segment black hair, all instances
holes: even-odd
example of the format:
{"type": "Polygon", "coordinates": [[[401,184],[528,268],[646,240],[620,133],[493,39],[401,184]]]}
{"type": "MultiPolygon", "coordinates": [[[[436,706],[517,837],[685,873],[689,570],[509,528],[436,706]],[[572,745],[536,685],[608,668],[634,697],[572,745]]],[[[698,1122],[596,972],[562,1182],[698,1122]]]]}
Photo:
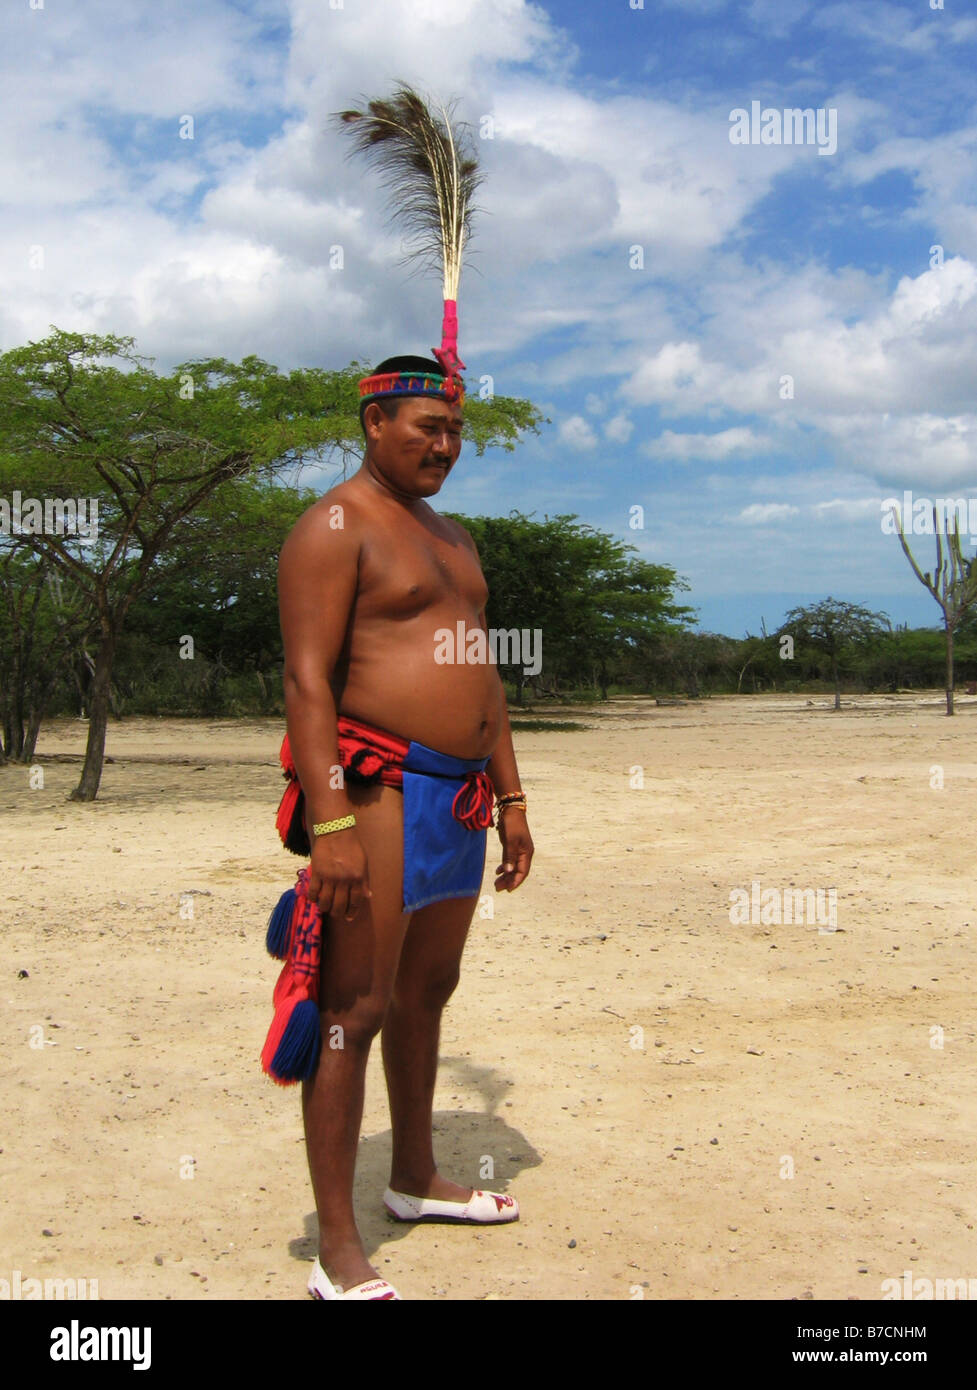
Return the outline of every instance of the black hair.
{"type": "Polygon", "coordinates": [[[444,369],[436,359],[428,359],[417,356],[403,355],[386,359],[373,369],[371,375],[377,375],[392,372],[404,372],[416,374],[426,373],[443,377],[445,373],[444,369]]]}

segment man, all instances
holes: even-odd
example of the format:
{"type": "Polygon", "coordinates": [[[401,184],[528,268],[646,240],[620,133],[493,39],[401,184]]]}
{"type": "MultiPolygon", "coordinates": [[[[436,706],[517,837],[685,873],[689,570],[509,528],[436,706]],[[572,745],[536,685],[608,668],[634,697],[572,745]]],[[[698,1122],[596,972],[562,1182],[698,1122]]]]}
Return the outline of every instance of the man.
{"type": "Polygon", "coordinates": [[[319,1252],[309,1291],[321,1297],[399,1298],[366,1258],[355,1221],[352,1194],[368,1055],[373,1038],[380,1030],[393,1139],[387,1209],[400,1219],[513,1220],[519,1211],[512,1197],[474,1192],[437,1172],[431,1133],[441,1013],[458,980],[460,959],[481,884],[488,814],[478,800],[495,789],[502,853],[494,887],[509,892],[525,881],[533,854],[501,680],[494,664],[446,664],[435,659],[438,629],[485,629],[486,586],[474,543],[464,527],[435,513],[425,499],[438,493],[461,451],[462,392],[436,361],[409,357],[388,359],[360,384],[365,453],[360,470],[313,505],[295,525],[280,554],[279,583],[288,739],[302,794],[311,850],[307,891],[322,913],[319,1007],[323,1043],[315,1076],[302,1084],[305,1132],[319,1225],[319,1252]],[[353,772],[374,747],[386,749],[385,733],[410,754],[377,753],[373,763],[393,759],[393,780],[337,784],[336,767],[353,772]]]}

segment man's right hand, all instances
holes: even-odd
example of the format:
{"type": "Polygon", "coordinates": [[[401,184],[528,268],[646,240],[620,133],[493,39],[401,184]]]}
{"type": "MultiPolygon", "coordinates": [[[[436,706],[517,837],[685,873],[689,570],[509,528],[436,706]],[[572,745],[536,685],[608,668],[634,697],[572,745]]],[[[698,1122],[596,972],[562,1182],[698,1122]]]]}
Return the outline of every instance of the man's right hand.
{"type": "Polygon", "coordinates": [[[364,899],[371,898],[366,854],[355,827],[332,832],[316,837],[312,848],[308,886],[308,898],[316,902],[323,916],[343,917],[348,921],[355,917],[364,899]]]}

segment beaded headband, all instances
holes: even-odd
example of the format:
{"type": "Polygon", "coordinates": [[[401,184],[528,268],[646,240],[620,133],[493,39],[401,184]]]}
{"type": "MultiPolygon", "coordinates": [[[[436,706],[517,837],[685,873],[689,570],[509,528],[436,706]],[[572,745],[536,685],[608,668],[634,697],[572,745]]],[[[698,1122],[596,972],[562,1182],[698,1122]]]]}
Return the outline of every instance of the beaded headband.
{"type": "Polygon", "coordinates": [[[372,401],[396,396],[428,396],[460,405],[464,403],[464,388],[460,378],[454,375],[445,377],[429,373],[403,372],[386,372],[362,378],[358,384],[361,408],[372,401]]]}

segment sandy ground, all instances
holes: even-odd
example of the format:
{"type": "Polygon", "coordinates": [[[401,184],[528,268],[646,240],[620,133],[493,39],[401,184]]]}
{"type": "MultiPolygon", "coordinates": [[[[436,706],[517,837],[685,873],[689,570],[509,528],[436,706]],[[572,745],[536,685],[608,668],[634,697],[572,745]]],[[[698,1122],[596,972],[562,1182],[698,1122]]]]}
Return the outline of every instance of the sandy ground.
{"type": "MultiPolygon", "coordinates": [[[[951,721],[937,694],[855,699],[838,714],[804,697],[719,698],[670,708],[639,700],[568,713],[583,730],[515,734],[538,852],[532,878],[513,896],[492,893],[498,843],[491,831],[486,892],[495,912],[474,922],[459,987],[445,1015],[435,1111],[440,1168],[459,1181],[511,1190],[523,1206],[520,1223],[494,1229],[394,1226],[380,1205],[391,1148],[379,1047],[371,1057],[357,1181],[359,1223],[376,1266],[410,1299],[880,1299],[884,1279],[977,1277],[973,1180],[977,941],[973,878],[976,701],[962,697],[951,721]],[[835,887],[837,923],[730,922],[731,890],[835,887]]],[[[136,720],[111,725],[102,791],[96,804],[71,804],[86,729],[73,720],[45,727],[38,754],[45,786],[31,789],[26,767],[0,767],[0,967],[4,1072],[0,1121],[0,1276],[97,1278],[101,1297],[303,1299],[315,1229],[297,1089],[273,1086],[258,1064],[279,967],[263,949],[267,914],[299,866],[276,839],[278,723],[136,720]]]]}

